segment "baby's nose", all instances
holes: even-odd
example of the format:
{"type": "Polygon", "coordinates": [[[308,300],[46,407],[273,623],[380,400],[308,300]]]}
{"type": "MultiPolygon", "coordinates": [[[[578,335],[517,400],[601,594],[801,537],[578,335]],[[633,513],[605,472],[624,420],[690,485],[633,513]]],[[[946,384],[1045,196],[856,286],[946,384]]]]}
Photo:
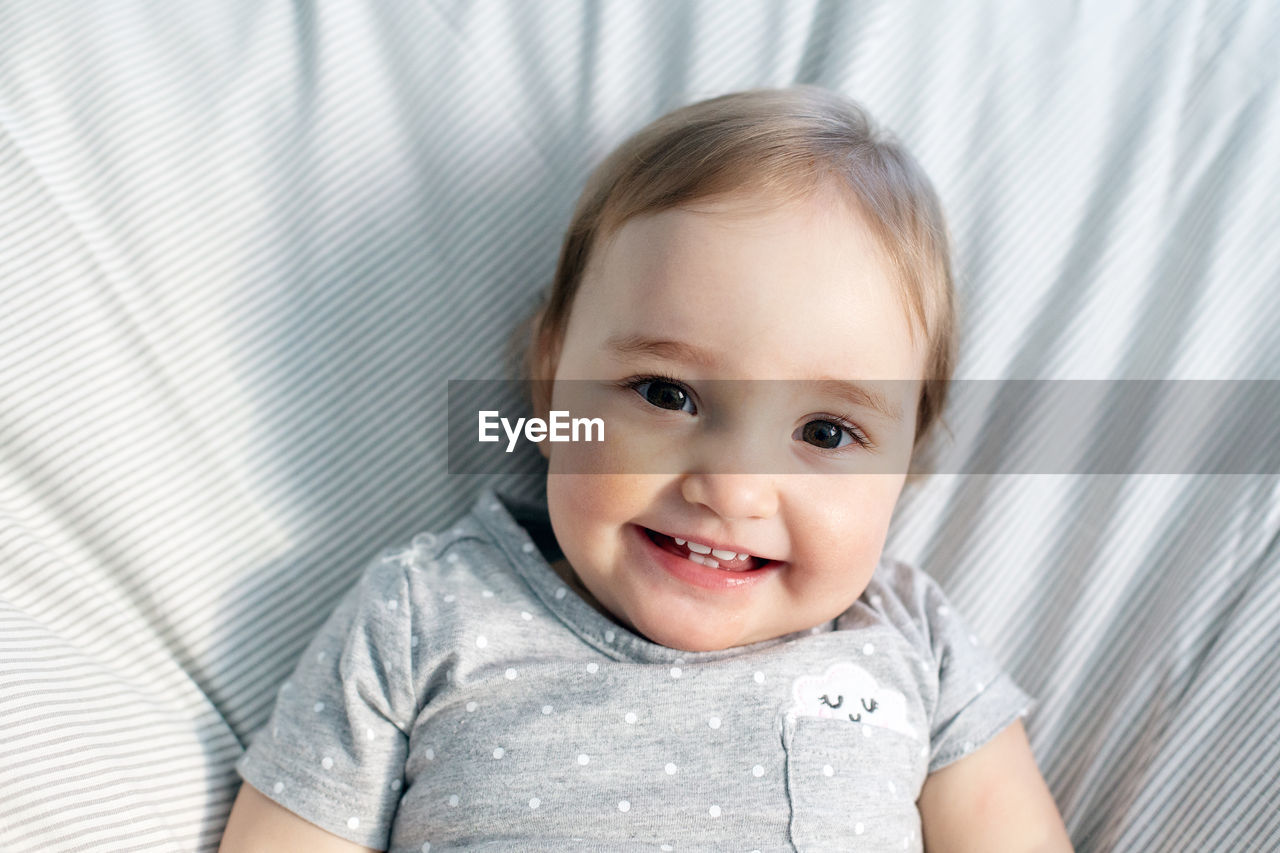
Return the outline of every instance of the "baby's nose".
{"type": "Polygon", "coordinates": [[[750,473],[723,473],[702,472],[684,474],[681,489],[684,498],[690,502],[704,505],[720,516],[727,519],[758,519],[772,517],[778,511],[778,496],[773,480],[769,475],[750,473]]]}

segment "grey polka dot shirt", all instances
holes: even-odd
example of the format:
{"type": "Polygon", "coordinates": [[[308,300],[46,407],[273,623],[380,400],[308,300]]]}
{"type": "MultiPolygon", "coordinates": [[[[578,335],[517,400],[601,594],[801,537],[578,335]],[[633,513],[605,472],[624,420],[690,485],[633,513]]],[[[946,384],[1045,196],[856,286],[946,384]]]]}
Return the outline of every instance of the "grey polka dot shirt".
{"type": "Polygon", "coordinates": [[[718,652],[690,653],[659,646],[607,619],[565,586],[548,562],[560,557],[544,509],[518,505],[486,489],[463,520],[443,534],[423,534],[375,559],[334,611],[278,692],[275,710],[236,767],[244,781],[306,820],[356,843],[398,853],[459,850],[922,850],[917,798],[927,774],[973,751],[1029,710],[1032,700],[1013,683],[948,604],[936,583],[916,568],[885,558],[862,597],[834,622],[809,631],[718,652]]]}

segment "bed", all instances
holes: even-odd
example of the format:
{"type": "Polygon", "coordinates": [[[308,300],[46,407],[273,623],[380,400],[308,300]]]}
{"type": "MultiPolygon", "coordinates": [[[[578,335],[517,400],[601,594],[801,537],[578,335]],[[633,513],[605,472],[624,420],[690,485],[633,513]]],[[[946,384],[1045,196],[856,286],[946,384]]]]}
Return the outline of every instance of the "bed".
{"type": "MultiPolygon", "coordinates": [[[[1280,13],[1266,0],[946,3],[809,0],[234,2],[0,2],[0,851],[214,851],[239,784],[233,765],[267,720],[276,693],[315,630],[381,549],[457,519],[483,480],[450,474],[443,440],[448,380],[510,377],[508,342],[552,275],[560,236],[589,167],[630,132],[679,104],[739,89],[813,82],[852,95],[910,147],[933,178],[951,221],[962,309],[954,421],[979,424],[972,447],[905,491],[885,549],[933,575],[1037,704],[1026,727],[1078,851],[1280,850],[1280,467],[1273,444],[1280,365],[1280,13]],[[1167,381],[1193,395],[1251,387],[1268,403],[1244,420],[1231,408],[1200,407],[1236,460],[1195,464],[1177,453],[1178,417],[1136,424],[1108,419],[1046,457],[1038,428],[994,388],[1017,380],[1056,390],[1099,381],[1124,398],[1128,382],[1167,381]]],[[[511,473],[500,487],[536,498],[537,477],[511,473]]]]}

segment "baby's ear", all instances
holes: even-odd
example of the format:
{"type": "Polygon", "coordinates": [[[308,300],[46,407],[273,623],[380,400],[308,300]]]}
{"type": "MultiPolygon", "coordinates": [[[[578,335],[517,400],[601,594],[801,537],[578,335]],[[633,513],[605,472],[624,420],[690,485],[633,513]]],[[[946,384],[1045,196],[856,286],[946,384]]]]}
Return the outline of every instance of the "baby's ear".
{"type": "MultiPolygon", "coordinates": [[[[527,374],[530,385],[529,394],[534,416],[546,420],[549,416],[556,363],[556,342],[552,340],[553,334],[543,327],[542,323],[545,306],[535,314],[531,324],[531,333],[530,344],[527,356],[527,374]]],[[[543,442],[539,442],[539,449],[543,450],[543,442]]]]}

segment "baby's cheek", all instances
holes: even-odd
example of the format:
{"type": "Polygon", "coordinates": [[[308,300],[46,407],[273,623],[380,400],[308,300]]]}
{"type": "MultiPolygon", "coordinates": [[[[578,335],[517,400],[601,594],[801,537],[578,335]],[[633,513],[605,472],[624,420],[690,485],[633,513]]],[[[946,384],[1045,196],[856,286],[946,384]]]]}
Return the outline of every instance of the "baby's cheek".
{"type": "Polygon", "coordinates": [[[603,441],[556,442],[550,449],[549,472],[553,474],[594,474],[621,477],[667,475],[678,473],[680,449],[680,435],[674,430],[665,433],[661,430],[646,429],[622,417],[612,418],[604,417],[603,441]]]}

